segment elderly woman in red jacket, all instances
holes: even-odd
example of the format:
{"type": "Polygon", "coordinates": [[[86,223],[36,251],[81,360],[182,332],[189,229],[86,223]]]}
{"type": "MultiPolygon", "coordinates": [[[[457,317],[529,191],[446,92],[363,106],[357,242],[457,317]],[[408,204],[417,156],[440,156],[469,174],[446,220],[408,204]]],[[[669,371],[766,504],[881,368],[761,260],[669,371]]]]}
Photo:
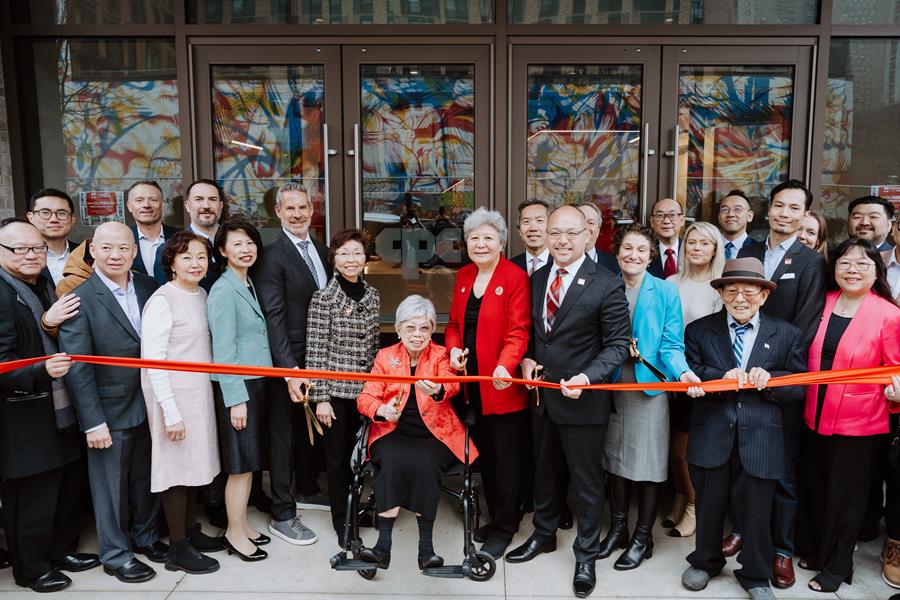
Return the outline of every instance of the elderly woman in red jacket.
{"type": "MultiPolygon", "coordinates": [[[[895,377],[892,385],[860,384],[811,385],[807,387],[804,417],[806,427],[803,440],[797,554],[803,557],[798,563],[801,567],[820,571],[809,583],[811,590],[834,593],[843,582],[852,583],[854,546],[862,527],[881,437],[889,432],[889,412],[900,412],[900,378],[895,377]]],[[[900,309],[893,302],[883,262],[875,246],[866,240],[851,237],[836,248],[829,277],[833,291],[828,293],[822,320],[809,352],[809,371],[864,368],[900,364],[900,309]]]]}
{"type": "MultiPolygon", "coordinates": [[[[445,336],[452,367],[459,370],[465,367],[468,375],[491,375],[498,377],[520,376],[519,364],[527,349],[531,324],[529,279],[526,273],[501,255],[507,239],[507,224],[498,212],[479,208],[465,220],[464,229],[468,255],[472,262],[458,271],[445,336]]],[[[497,559],[501,558],[518,527],[518,495],[522,473],[526,429],[529,425],[527,409],[528,399],[526,388],[497,381],[466,385],[467,399],[480,416],[472,434],[481,451],[480,469],[491,521],[477,532],[477,537],[485,541],[482,549],[497,559]]]]}
{"type": "MultiPolygon", "coordinates": [[[[392,528],[401,507],[416,513],[419,530],[418,564],[420,569],[441,566],[444,560],[434,553],[432,531],[440,494],[440,484],[444,472],[458,460],[464,460],[465,432],[448,399],[459,391],[459,384],[439,385],[425,379],[413,384],[389,384],[373,381],[367,382],[357,400],[357,408],[361,414],[373,420],[368,438],[370,457],[377,471],[373,483],[375,495],[379,536],[375,547],[360,549],[360,557],[386,570],[390,563],[392,528]]],[[[433,377],[453,375],[446,349],[430,341],[437,322],[433,302],[417,295],[407,297],[398,307],[395,326],[401,343],[379,350],[371,373],[433,377]]],[[[474,445],[470,442],[469,453],[470,461],[478,457],[474,445]]]]}

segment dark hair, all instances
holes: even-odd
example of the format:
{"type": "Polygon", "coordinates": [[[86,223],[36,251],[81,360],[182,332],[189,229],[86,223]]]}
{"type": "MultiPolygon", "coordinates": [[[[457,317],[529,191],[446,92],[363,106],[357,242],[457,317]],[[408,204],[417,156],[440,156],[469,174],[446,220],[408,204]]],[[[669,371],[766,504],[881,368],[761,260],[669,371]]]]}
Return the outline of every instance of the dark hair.
{"type": "Polygon", "coordinates": [[[769,205],[770,207],[776,195],[782,191],[787,190],[795,189],[803,191],[805,196],[805,210],[809,210],[812,204],[813,198],[812,194],[804,183],[796,179],[789,179],[776,186],[770,191],[769,198],[769,205]]]}
{"type": "Polygon", "coordinates": [[[542,200],[536,199],[529,199],[531,200],[526,200],[520,203],[517,208],[517,222],[521,219],[521,215],[524,209],[533,206],[541,206],[545,208],[548,214],[550,213],[550,207],[548,203],[542,200]]]}
{"type": "Polygon", "coordinates": [[[875,245],[868,240],[851,236],[840,244],[834,249],[828,274],[828,281],[829,289],[834,290],[840,289],[836,280],[835,273],[837,262],[850,250],[855,247],[861,248],[865,256],[875,263],[875,281],[871,290],[883,298],[893,303],[894,301],[890,286],[887,280],[886,268],[880,253],[875,245]]]}
{"type": "MultiPolygon", "coordinates": [[[[174,271],[172,266],[177,255],[187,252],[192,241],[199,241],[203,243],[208,247],[207,241],[202,237],[187,230],[181,230],[169,239],[164,246],[160,259],[163,270],[169,280],[174,279],[174,271]]],[[[209,267],[209,256],[207,258],[209,267]]]]}
{"type": "MultiPolygon", "coordinates": [[[[229,218],[229,214],[228,205],[224,191],[215,180],[201,178],[193,181],[188,185],[183,196],[185,200],[189,200],[191,191],[194,186],[202,184],[209,185],[215,188],[219,197],[219,199],[222,205],[222,209],[220,214],[219,223],[222,224],[229,218]]],[[[257,244],[261,248],[261,244],[257,244]]]]}
{"type": "Polygon", "coordinates": [[[358,229],[346,229],[340,231],[333,236],[329,247],[328,256],[329,262],[333,267],[335,263],[334,259],[338,249],[349,242],[354,241],[361,243],[367,262],[370,256],[368,248],[368,241],[364,233],[358,229]]]}
{"type": "Polygon", "coordinates": [[[630,234],[635,234],[645,237],[650,243],[650,260],[652,261],[658,254],[658,240],[653,230],[645,225],[636,222],[621,226],[616,231],[612,243],[612,250],[614,255],[617,255],[626,236],[630,234]]]}
{"type": "Polygon", "coordinates": [[[28,207],[28,212],[34,212],[34,206],[37,200],[44,197],[56,197],[64,199],[68,204],[70,211],[75,212],[75,208],[72,198],[65,192],[56,188],[47,187],[49,188],[43,188],[37,191],[29,198],[28,207]]]}
{"type": "MultiPolygon", "coordinates": [[[[215,251],[221,253],[226,246],[228,233],[238,231],[243,231],[254,242],[257,247],[257,258],[256,262],[259,263],[262,255],[263,247],[262,239],[258,230],[244,215],[239,214],[228,218],[220,224],[213,243],[215,251]]],[[[227,266],[227,260],[217,260],[216,265],[220,273],[223,272],[227,266]]]]}
{"type": "Polygon", "coordinates": [[[725,198],[733,196],[742,198],[752,209],[752,205],[748,197],[745,192],[739,189],[734,189],[723,195],[719,203],[721,203],[725,198]]]}
{"type": "Polygon", "coordinates": [[[848,207],[848,215],[852,213],[855,207],[862,204],[875,204],[883,207],[889,220],[893,219],[895,211],[893,204],[884,198],[873,195],[868,195],[851,201],[848,207]]]}
{"type": "Polygon", "coordinates": [[[163,191],[160,186],[156,181],[152,180],[140,180],[133,183],[127,190],[125,195],[125,199],[128,200],[132,191],[137,187],[143,185],[150,186],[156,188],[159,192],[162,199],[164,200],[165,198],[163,191]]]}

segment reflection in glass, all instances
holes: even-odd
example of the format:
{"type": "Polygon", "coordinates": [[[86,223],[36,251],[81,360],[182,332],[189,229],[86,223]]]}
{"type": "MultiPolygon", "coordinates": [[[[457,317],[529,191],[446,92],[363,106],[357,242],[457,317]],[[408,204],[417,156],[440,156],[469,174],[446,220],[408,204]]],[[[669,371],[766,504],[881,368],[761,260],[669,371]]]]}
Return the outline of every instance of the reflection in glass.
{"type": "Polygon", "coordinates": [[[276,24],[476,24],[493,22],[493,0],[268,0],[264,1],[248,0],[188,0],[187,13],[189,22],[214,24],[231,23],[276,24]]]}
{"type": "Polygon", "coordinates": [[[686,214],[699,220],[716,222],[715,212],[718,201],[730,190],[740,189],[745,192],[759,215],[765,215],[764,207],[769,190],[788,177],[793,101],[793,66],[682,66],[679,75],[679,99],[678,122],[680,129],[678,164],[677,198],[686,208],[686,214]]]}
{"type": "Polygon", "coordinates": [[[552,206],[590,202],[600,207],[604,217],[600,243],[608,242],[616,221],[628,221],[635,218],[640,190],[640,176],[642,67],[638,65],[529,65],[527,84],[526,194],[528,199],[544,200],[552,206]]]}
{"type": "Polygon", "coordinates": [[[826,97],[821,206],[835,240],[843,238],[846,232],[847,204],[853,199],[870,194],[880,195],[894,201],[900,210],[900,152],[896,143],[900,135],[900,89],[896,77],[900,55],[900,40],[871,38],[867,39],[832,39],[826,97]]]}
{"type": "Polygon", "coordinates": [[[12,9],[13,22],[29,24],[64,24],[97,25],[136,24],[154,25],[159,24],[170,24],[174,22],[174,0],[133,0],[129,1],[115,0],[16,0],[9,2],[12,9]]]}
{"type": "Polygon", "coordinates": [[[324,118],[324,67],[320,65],[216,65],[211,68],[214,171],[215,177],[224,190],[233,210],[240,210],[260,225],[278,226],[274,210],[274,188],[292,180],[302,183],[308,191],[314,207],[313,227],[315,238],[324,240],[325,207],[324,202],[324,150],[322,137],[324,118]]]}
{"type": "Polygon", "coordinates": [[[899,3],[882,0],[834,0],[832,11],[832,23],[837,24],[880,25],[895,24],[900,23],[900,7],[899,3]]]}
{"type": "Polygon", "coordinates": [[[376,256],[367,269],[368,281],[380,289],[384,314],[392,314],[399,302],[409,294],[416,293],[431,297],[439,312],[448,313],[455,269],[463,263],[462,222],[474,207],[475,90],[473,65],[362,65],[360,70],[361,120],[361,197],[364,227],[375,243],[376,256]]]}
{"type": "Polygon", "coordinates": [[[515,24],[636,24],[650,25],[673,24],[811,24],[817,22],[818,10],[818,0],[794,0],[789,2],[782,0],[571,0],[567,2],[556,0],[511,0],[508,21],[515,24]]]}

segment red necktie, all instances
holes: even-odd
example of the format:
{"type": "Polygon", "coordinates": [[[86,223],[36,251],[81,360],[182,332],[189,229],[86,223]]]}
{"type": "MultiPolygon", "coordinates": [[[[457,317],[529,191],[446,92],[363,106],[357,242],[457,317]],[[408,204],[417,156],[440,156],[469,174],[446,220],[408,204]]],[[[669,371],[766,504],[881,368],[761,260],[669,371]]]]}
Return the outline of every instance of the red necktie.
{"type": "Polygon", "coordinates": [[[674,250],[670,248],[665,250],[666,258],[664,264],[664,277],[667,278],[677,272],[677,268],[676,263],[674,257],[674,250]]]}
{"type": "Polygon", "coordinates": [[[546,305],[547,334],[551,331],[555,317],[560,305],[560,300],[559,293],[562,287],[562,276],[567,274],[566,269],[558,269],[555,278],[551,284],[547,294],[546,305]]]}

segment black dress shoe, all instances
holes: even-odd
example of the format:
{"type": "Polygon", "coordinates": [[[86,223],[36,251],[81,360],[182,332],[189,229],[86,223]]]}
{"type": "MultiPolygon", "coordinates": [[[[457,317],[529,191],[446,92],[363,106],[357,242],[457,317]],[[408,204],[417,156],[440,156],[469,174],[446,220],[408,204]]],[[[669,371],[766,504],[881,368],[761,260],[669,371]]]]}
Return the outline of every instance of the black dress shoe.
{"type": "Polygon", "coordinates": [[[506,554],[505,558],[506,562],[513,563],[522,563],[530,561],[540,554],[552,552],[556,550],[556,538],[545,541],[539,540],[531,536],[525,543],[506,554]]]}
{"type": "Polygon", "coordinates": [[[364,546],[360,548],[358,553],[359,559],[365,562],[374,564],[378,569],[388,569],[390,564],[391,557],[390,552],[384,553],[380,552],[368,547],[364,546]]]}
{"type": "Polygon", "coordinates": [[[9,554],[7,550],[0,548],[0,569],[10,568],[11,562],[9,554]]]}
{"type": "Polygon", "coordinates": [[[253,553],[249,555],[244,554],[235,548],[229,541],[227,537],[223,537],[224,544],[227,550],[229,555],[236,554],[242,561],[249,562],[255,562],[263,560],[268,556],[267,552],[257,547],[253,553]]]}
{"type": "Polygon", "coordinates": [[[418,557],[418,563],[419,569],[423,571],[429,568],[434,568],[443,566],[444,562],[443,558],[435,554],[425,557],[418,557]]]}
{"type": "Polygon", "coordinates": [[[117,568],[113,568],[103,565],[104,572],[109,575],[114,576],[120,581],[127,583],[139,583],[147,581],[153,578],[157,573],[149,566],[135,558],[133,558],[123,565],[117,568]]]}
{"type": "Polygon", "coordinates": [[[36,592],[43,593],[50,593],[60,591],[68,587],[73,582],[70,578],[56,569],[52,569],[43,575],[35,579],[26,581],[16,580],[17,585],[24,587],[28,587],[36,592]]]}
{"type": "Polygon", "coordinates": [[[477,528],[473,534],[473,539],[475,542],[482,543],[486,542],[490,536],[489,525],[488,523],[477,528]]]}
{"type": "Polygon", "coordinates": [[[589,596],[592,592],[596,583],[595,564],[592,560],[591,562],[577,562],[573,579],[573,590],[577,598],[583,598],[589,596]]]}
{"type": "Polygon", "coordinates": [[[559,528],[564,530],[568,530],[572,528],[574,523],[573,520],[573,515],[571,511],[568,507],[565,507],[562,512],[560,517],[559,524],[559,528]]]}
{"type": "Polygon", "coordinates": [[[95,568],[101,564],[99,558],[96,554],[78,553],[71,553],[53,562],[53,566],[58,570],[72,572],[80,572],[95,568]]]}
{"type": "Polygon", "coordinates": [[[508,547],[509,543],[496,538],[490,538],[482,545],[481,550],[491,555],[495,560],[499,560],[502,558],[508,547]]]}
{"type": "Polygon", "coordinates": [[[148,546],[140,547],[135,547],[133,551],[138,554],[143,554],[149,561],[157,563],[165,563],[168,555],[168,545],[158,540],[157,541],[148,546]]]}
{"type": "Polygon", "coordinates": [[[225,549],[223,541],[223,536],[210,536],[204,533],[199,525],[186,531],[187,537],[192,547],[202,553],[210,553],[220,551],[225,549]]]}

